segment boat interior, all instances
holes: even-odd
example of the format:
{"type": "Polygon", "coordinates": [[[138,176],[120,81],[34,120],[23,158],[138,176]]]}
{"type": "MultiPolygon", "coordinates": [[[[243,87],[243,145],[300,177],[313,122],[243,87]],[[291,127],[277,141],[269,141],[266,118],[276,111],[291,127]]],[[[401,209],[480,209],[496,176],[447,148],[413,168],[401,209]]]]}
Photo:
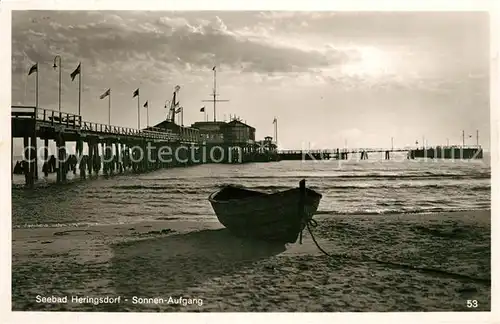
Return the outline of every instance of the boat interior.
{"type": "Polygon", "coordinates": [[[239,187],[233,186],[226,186],[217,193],[217,194],[211,198],[218,201],[226,201],[236,199],[242,199],[251,197],[255,197],[262,196],[267,194],[263,192],[255,191],[239,187]]]}

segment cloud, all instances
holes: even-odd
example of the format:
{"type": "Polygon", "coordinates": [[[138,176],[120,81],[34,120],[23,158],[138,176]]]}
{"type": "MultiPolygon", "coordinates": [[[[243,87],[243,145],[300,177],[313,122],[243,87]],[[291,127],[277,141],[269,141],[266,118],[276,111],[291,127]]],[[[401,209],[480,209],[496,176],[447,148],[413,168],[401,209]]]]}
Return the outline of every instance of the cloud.
{"type": "MultiPolygon", "coordinates": [[[[61,13],[54,14],[45,12],[34,13],[13,16],[13,71],[18,72],[26,59],[33,61],[48,62],[56,52],[63,53],[67,60],[82,60],[93,65],[98,65],[97,61],[108,63],[121,62],[138,67],[147,60],[154,60],[174,63],[181,70],[189,65],[195,68],[208,68],[215,62],[231,65],[235,70],[245,66],[242,72],[290,72],[299,70],[304,71],[312,67],[325,67],[331,64],[339,63],[346,59],[346,55],[326,55],[320,51],[301,48],[295,44],[286,44],[273,39],[266,29],[261,26],[257,28],[230,29],[218,15],[209,19],[188,19],[183,17],[146,15],[132,17],[129,13],[83,13],[68,12],[68,17],[64,17],[61,13]],[[49,19],[44,20],[40,18],[48,15],[49,19]],[[74,23],[72,17],[78,17],[74,23]]],[[[155,70],[147,70],[148,74],[156,75],[155,70]]]]}
{"type": "MultiPolygon", "coordinates": [[[[217,63],[226,73],[233,72],[235,78],[244,76],[256,83],[262,82],[277,87],[330,85],[348,91],[361,89],[420,89],[445,92],[447,88],[459,86],[453,80],[461,73],[489,76],[487,72],[470,69],[462,62],[463,58],[444,44],[424,43],[417,37],[406,40],[404,31],[399,33],[406,45],[398,48],[384,43],[360,46],[355,40],[364,40],[376,34],[391,35],[400,31],[393,28],[382,32],[380,26],[371,24],[385,19],[384,24],[391,26],[403,19],[388,14],[377,17],[366,13],[353,18],[354,13],[310,12],[254,12],[246,13],[208,12],[61,11],[13,11],[12,57],[13,87],[22,89],[26,81],[25,74],[32,62],[38,62],[50,71],[54,56],[59,53],[63,58],[63,73],[68,75],[81,60],[88,83],[95,81],[100,87],[115,82],[136,87],[137,83],[171,84],[181,77],[187,75],[197,81],[217,63]],[[444,53],[439,62],[433,63],[434,57],[432,53],[439,51],[444,53]],[[391,68],[378,66],[382,57],[390,64],[391,68]],[[353,42],[342,42],[342,33],[350,35],[353,42]],[[435,80],[423,79],[427,75],[441,75],[435,80]],[[453,64],[450,55],[456,56],[453,64]],[[379,48],[380,56],[373,48],[379,48]]],[[[409,35],[416,35],[419,21],[413,15],[409,15],[409,35]]],[[[437,19],[430,19],[433,26],[443,25],[437,19]]],[[[51,81],[55,74],[44,71],[51,81]]],[[[475,56],[470,54],[466,58],[474,61],[475,56]]]]}

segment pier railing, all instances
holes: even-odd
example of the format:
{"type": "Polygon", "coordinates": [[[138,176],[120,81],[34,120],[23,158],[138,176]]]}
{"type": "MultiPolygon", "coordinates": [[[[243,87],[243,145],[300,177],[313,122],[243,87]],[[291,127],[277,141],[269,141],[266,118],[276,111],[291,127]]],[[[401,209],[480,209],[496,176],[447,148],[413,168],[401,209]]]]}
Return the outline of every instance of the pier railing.
{"type": "Polygon", "coordinates": [[[423,147],[410,146],[399,148],[346,148],[332,149],[311,149],[295,150],[291,149],[287,150],[278,150],[278,153],[283,155],[310,154],[327,154],[346,153],[360,153],[364,152],[369,153],[399,152],[407,152],[417,150],[438,150],[461,149],[477,149],[481,147],[480,145],[443,145],[445,146],[423,147]]]}
{"type": "Polygon", "coordinates": [[[92,122],[83,121],[80,115],[56,111],[54,110],[42,108],[38,108],[31,106],[12,106],[11,116],[14,118],[23,119],[34,119],[35,113],[36,110],[36,122],[52,126],[59,125],[83,131],[112,135],[134,136],[151,139],[157,139],[171,141],[179,140],[179,135],[174,133],[170,130],[166,130],[154,127],[150,127],[146,130],[132,128],[92,122]]]}

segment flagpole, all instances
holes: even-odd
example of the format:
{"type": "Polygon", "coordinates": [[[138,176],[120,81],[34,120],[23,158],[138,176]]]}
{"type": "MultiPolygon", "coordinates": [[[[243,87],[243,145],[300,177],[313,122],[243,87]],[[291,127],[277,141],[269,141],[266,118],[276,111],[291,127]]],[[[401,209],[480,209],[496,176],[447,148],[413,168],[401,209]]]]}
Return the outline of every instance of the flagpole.
{"type": "Polygon", "coordinates": [[[147,128],[149,128],[149,105],[150,105],[148,100],[148,105],[146,106],[147,110],[147,128]]]}
{"type": "Polygon", "coordinates": [[[35,121],[36,119],[36,114],[38,107],[38,85],[39,79],[38,74],[39,76],[38,68],[39,70],[38,63],[37,61],[36,79],[36,94],[35,111],[35,121]]]}
{"type": "Polygon", "coordinates": [[[140,90],[138,90],[138,102],[137,100],[138,104],[138,128],[140,131],[140,93],[139,95],[140,90]]]}
{"type": "Polygon", "coordinates": [[[274,117],[274,133],[276,146],[277,148],[278,142],[278,137],[277,139],[278,135],[277,124],[278,122],[276,117],[274,117]]]}
{"type": "Polygon", "coordinates": [[[79,65],[80,66],[79,77],[79,93],[78,110],[78,115],[81,116],[81,86],[82,82],[81,79],[82,74],[81,61],[79,65]]]}
{"type": "Polygon", "coordinates": [[[59,57],[59,94],[59,111],[61,114],[61,97],[62,79],[62,59],[60,55],[59,57]]]}
{"type": "Polygon", "coordinates": [[[277,148],[278,146],[278,120],[276,119],[275,129],[275,133],[276,139],[275,138],[277,148]]]}
{"type": "Polygon", "coordinates": [[[37,119],[39,100],[39,68],[38,63],[37,61],[36,80],[36,103],[35,107],[34,126],[34,130],[33,143],[30,144],[34,147],[35,154],[34,152],[34,180],[38,179],[38,171],[37,142],[37,137],[36,133],[37,129],[37,119]]]}
{"type": "Polygon", "coordinates": [[[62,59],[60,55],[56,55],[54,59],[54,63],[53,68],[55,69],[58,67],[59,69],[59,77],[58,94],[59,103],[58,106],[60,114],[61,112],[61,93],[62,75],[62,59]],[[56,63],[59,58],[59,67],[56,63]]]}
{"type": "Polygon", "coordinates": [[[216,122],[216,94],[217,96],[216,89],[216,67],[214,67],[214,88],[213,95],[214,99],[213,103],[214,107],[214,122],[216,122]]]}
{"type": "Polygon", "coordinates": [[[108,108],[108,124],[111,125],[110,121],[111,119],[111,89],[109,89],[108,108]]]}

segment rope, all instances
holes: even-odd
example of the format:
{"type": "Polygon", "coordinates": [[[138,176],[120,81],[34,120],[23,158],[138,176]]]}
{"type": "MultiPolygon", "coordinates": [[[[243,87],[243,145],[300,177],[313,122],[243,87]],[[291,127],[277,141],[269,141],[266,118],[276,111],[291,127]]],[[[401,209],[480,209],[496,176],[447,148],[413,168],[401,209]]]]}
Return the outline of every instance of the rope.
{"type": "MultiPolygon", "coordinates": [[[[310,228],[311,226],[313,227],[317,227],[317,222],[311,218],[305,224],[306,227],[317,248],[323,253],[327,256],[332,257],[332,256],[321,247],[314,236],[310,228]]],[[[301,239],[300,244],[302,244],[302,230],[300,233],[300,237],[301,239]]]]}
{"type": "Polygon", "coordinates": [[[466,275],[459,274],[438,269],[427,268],[421,267],[417,267],[409,264],[397,263],[389,261],[385,261],[372,258],[365,255],[361,255],[361,257],[357,258],[352,256],[342,255],[334,255],[325,251],[319,244],[316,239],[312,232],[310,227],[317,227],[317,222],[311,218],[312,219],[307,220],[306,222],[304,217],[303,220],[304,227],[300,233],[300,244],[302,244],[302,233],[304,228],[308,228],[307,229],[310,235],[317,248],[324,254],[329,257],[349,258],[353,260],[369,262],[372,262],[380,264],[397,268],[407,269],[429,274],[438,275],[449,277],[456,279],[463,279],[470,280],[486,284],[491,286],[491,279],[485,278],[478,278],[466,275]]]}

